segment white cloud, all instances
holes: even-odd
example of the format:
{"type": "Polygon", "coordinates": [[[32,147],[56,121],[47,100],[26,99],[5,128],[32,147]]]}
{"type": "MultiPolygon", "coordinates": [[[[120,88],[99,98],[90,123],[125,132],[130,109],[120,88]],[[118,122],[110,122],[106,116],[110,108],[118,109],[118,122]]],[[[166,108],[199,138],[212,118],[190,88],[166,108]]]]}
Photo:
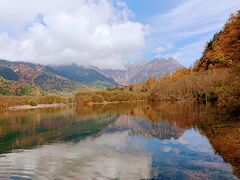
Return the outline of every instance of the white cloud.
{"type": "MultiPolygon", "coordinates": [[[[76,179],[149,179],[151,174],[151,165],[152,161],[151,158],[144,150],[135,148],[137,142],[129,140],[129,131],[115,133],[103,134],[95,138],[88,138],[77,143],[65,143],[45,145],[31,150],[25,150],[20,153],[9,153],[0,158],[0,163],[3,164],[7,163],[11,165],[10,168],[16,170],[15,175],[25,170],[30,170],[23,175],[26,177],[30,177],[34,178],[36,171],[38,179],[49,179],[46,177],[53,177],[57,179],[76,179]]],[[[9,172],[9,165],[1,168],[1,172],[9,172]]],[[[10,178],[13,174],[9,173],[5,173],[6,179],[10,178]]]]}
{"type": "Polygon", "coordinates": [[[167,54],[166,56],[170,56],[176,59],[182,64],[186,66],[193,64],[200,56],[202,53],[204,49],[205,45],[205,40],[203,39],[196,42],[194,42],[186,45],[178,49],[176,49],[174,53],[167,54]]]}
{"type": "Polygon", "coordinates": [[[228,2],[225,0],[213,0],[209,1],[201,0],[187,0],[167,13],[165,14],[154,17],[152,23],[155,24],[155,27],[159,27],[156,32],[162,32],[169,33],[173,31],[177,32],[188,31],[196,31],[200,32],[203,28],[204,29],[203,33],[207,32],[208,28],[210,32],[213,30],[219,29],[222,25],[228,19],[230,14],[236,12],[240,7],[240,0],[232,0],[228,2]]]}
{"type": "Polygon", "coordinates": [[[37,63],[50,64],[75,63],[86,66],[91,65],[97,65],[98,67],[113,68],[122,68],[124,65],[138,56],[140,51],[145,46],[146,26],[140,23],[131,21],[132,12],[128,8],[124,2],[119,0],[115,3],[109,0],[43,0],[39,1],[29,0],[10,0],[8,1],[0,1],[0,26],[7,30],[0,32],[0,58],[4,59],[29,61],[37,63]]]}
{"type": "Polygon", "coordinates": [[[172,49],[173,48],[174,48],[173,44],[169,43],[168,44],[161,46],[157,47],[155,50],[156,53],[159,54],[166,52],[172,49]]]}
{"type": "Polygon", "coordinates": [[[202,45],[211,38],[214,33],[220,30],[230,15],[240,8],[240,0],[212,0],[208,1],[202,0],[186,0],[176,3],[175,1],[176,6],[171,9],[164,14],[160,14],[152,18],[149,22],[150,27],[131,20],[134,15],[123,0],[43,0],[39,1],[31,0],[0,0],[0,59],[19,60],[29,61],[38,63],[51,64],[76,63],[82,65],[93,65],[105,68],[123,68],[125,64],[135,62],[140,59],[143,59],[142,54],[150,54],[150,56],[174,56],[180,58],[179,60],[183,65],[188,66],[201,56],[202,45]],[[188,50],[184,48],[201,42],[200,46],[188,50]],[[171,48],[166,46],[171,43],[171,48]],[[145,40],[148,35],[147,44],[145,40]]]}

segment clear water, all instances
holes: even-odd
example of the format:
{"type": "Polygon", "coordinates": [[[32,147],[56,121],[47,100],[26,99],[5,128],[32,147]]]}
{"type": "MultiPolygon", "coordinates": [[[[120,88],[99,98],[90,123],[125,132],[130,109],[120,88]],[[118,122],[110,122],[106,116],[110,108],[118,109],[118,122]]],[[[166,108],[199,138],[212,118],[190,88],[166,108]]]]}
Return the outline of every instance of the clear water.
{"type": "MultiPolygon", "coordinates": [[[[18,111],[0,112],[0,179],[115,179],[236,179],[239,171],[238,154],[225,151],[223,147],[231,146],[230,149],[239,148],[239,146],[230,142],[222,142],[221,138],[226,131],[231,132],[240,128],[239,122],[220,119],[216,116],[215,109],[209,105],[200,106],[192,103],[177,103],[163,102],[159,104],[126,104],[104,105],[85,107],[75,107],[18,111]]],[[[231,141],[231,137],[224,140],[231,141]]]]}

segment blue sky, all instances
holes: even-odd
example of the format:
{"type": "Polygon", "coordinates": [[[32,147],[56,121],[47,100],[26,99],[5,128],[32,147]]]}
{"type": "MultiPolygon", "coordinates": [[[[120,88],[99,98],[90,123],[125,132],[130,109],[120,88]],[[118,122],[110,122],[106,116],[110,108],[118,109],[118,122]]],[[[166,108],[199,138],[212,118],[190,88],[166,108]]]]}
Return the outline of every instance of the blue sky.
{"type": "Polygon", "coordinates": [[[167,57],[172,56],[178,59],[181,64],[185,66],[191,66],[199,58],[200,58],[206,42],[210,40],[216,32],[220,31],[232,13],[234,13],[238,10],[240,10],[240,1],[236,0],[208,0],[210,1],[202,0],[126,0],[127,5],[134,12],[133,18],[134,20],[147,24],[151,27],[151,33],[147,38],[146,49],[143,56],[147,59],[151,59],[155,57],[167,57]]]}
{"type": "Polygon", "coordinates": [[[27,61],[35,63],[48,64],[68,64],[75,63],[85,66],[96,66],[102,68],[123,69],[126,64],[139,62],[143,60],[151,60],[157,57],[174,57],[184,66],[191,66],[197,59],[201,57],[206,42],[210,40],[216,32],[220,30],[231,14],[240,9],[240,0],[128,0],[36,0],[2,0],[0,3],[0,59],[27,61]]]}
{"type": "Polygon", "coordinates": [[[170,9],[175,7],[181,3],[182,2],[184,2],[181,0],[128,0],[124,1],[126,2],[130,10],[131,9],[134,13],[134,19],[137,21],[148,23],[149,18],[150,18],[157,15],[167,13],[170,9]]]}

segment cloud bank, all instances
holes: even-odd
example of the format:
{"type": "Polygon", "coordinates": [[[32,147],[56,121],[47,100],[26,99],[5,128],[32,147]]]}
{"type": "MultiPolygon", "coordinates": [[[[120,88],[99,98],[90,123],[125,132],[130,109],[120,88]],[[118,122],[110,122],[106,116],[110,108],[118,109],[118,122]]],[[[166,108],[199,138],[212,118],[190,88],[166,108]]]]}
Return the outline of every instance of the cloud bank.
{"type": "Polygon", "coordinates": [[[123,68],[125,64],[138,57],[140,52],[145,45],[145,39],[147,27],[138,22],[131,21],[132,13],[124,2],[119,0],[115,1],[105,0],[43,0],[39,1],[31,0],[10,0],[6,1],[0,1],[0,59],[28,61],[36,63],[49,64],[65,64],[76,63],[80,65],[89,66],[93,65],[102,68],[123,68]]]}
{"type": "Polygon", "coordinates": [[[236,12],[240,7],[240,0],[212,0],[208,1],[204,0],[179,0],[150,2],[146,0],[139,1],[137,0],[34,0],[2,0],[0,3],[0,59],[28,61],[31,62],[45,64],[68,64],[75,63],[85,66],[96,66],[102,68],[122,69],[127,64],[140,61],[144,59],[153,59],[156,57],[176,57],[183,66],[190,66],[199,58],[200,58],[206,42],[212,38],[214,33],[219,31],[232,13],[236,12]],[[134,11],[133,13],[129,8],[130,6],[134,11]],[[148,11],[149,8],[154,10],[148,11]]]}

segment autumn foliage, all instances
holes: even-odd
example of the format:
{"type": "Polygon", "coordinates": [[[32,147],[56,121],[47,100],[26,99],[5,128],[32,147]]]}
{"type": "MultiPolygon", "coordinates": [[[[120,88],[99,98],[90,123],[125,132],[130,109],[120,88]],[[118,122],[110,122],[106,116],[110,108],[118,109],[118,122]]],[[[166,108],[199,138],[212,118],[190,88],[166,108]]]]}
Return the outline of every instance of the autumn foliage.
{"type": "Polygon", "coordinates": [[[236,14],[231,16],[229,20],[225,25],[223,29],[219,33],[215,34],[212,40],[206,44],[206,47],[204,52],[202,58],[195,63],[194,70],[207,70],[213,68],[213,67],[218,68],[224,67],[224,68],[228,67],[232,67],[235,63],[239,63],[240,61],[240,12],[239,10],[236,14]]]}
{"type": "Polygon", "coordinates": [[[188,98],[189,99],[196,99],[199,101],[213,101],[217,99],[218,89],[226,80],[227,71],[221,69],[217,69],[200,73],[192,71],[189,69],[184,69],[176,72],[175,74],[167,76],[160,80],[157,84],[152,90],[149,98],[153,101],[164,100],[180,100],[188,98]]]}
{"type": "Polygon", "coordinates": [[[130,101],[134,101],[147,100],[147,96],[146,93],[136,92],[131,91],[127,88],[123,88],[121,89],[111,89],[102,91],[88,92],[81,92],[76,94],[75,99],[78,104],[101,103],[117,102],[130,101]]]}
{"type": "Polygon", "coordinates": [[[202,102],[211,101],[216,101],[220,107],[228,113],[239,113],[240,105],[240,11],[233,15],[232,16],[221,31],[215,35],[211,41],[207,43],[205,50],[201,59],[196,62],[193,68],[185,69],[181,69],[170,75],[168,75],[159,80],[151,91],[149,98],[150,101],[169,100],[194,99],[202,102]]]}

